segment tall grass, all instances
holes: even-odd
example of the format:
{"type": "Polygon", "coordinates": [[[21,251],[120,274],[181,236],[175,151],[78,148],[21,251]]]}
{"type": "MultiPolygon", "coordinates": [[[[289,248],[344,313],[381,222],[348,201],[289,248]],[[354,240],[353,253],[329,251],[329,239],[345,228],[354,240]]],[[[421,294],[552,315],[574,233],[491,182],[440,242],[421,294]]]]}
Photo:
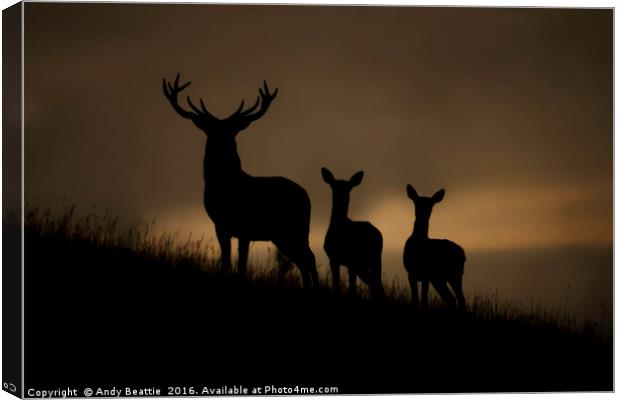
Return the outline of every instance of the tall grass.
{"type": "Polygon", "coordinates": [[[212,240],[205,240],[204,235],[196,239],[191,232],[186,238],[181,238],[179,233],[166,233],[156,234],[153,228],[157,221],[153,220],[140,225],[136,224],[125,226],[119,223],[119,218],[112,216],[107,209],[101,214],[94,207],[86,213],[79,213],[75,205],[63,204],[61,211],[56,215],[48,208],[44,208],[26,203],[25,223],[26,230],[33,234],[51,238],[60,238],[69,242],[78,242],[87,243],[97,247],[129,250],[146,259],[151,260],[164,261],[173,266],[181,264],[186,265],[190,264],[212,272],[216,267],[217,261],[214,255],[218,253],[212,240]]]}
{"type": "MultiPolygon", "coordinates": [[[[59,213],[53,213],[50,209],[27,203],[25,215],[25,230],[30,235],[70,242],[86,243],[99,248],[127,250],[144,260],[166,264],[173,268],[181,266],[198,269],[207,274],[221,274],[219,267],[219,249],[213,240],[206,240],[204,236],[196,237],[191,232],[184,238],[178,233],[155,233],[155,221],[125,226],[107,210],[101,213],[94,207],[86,212],[79,212],[75,205],[64,203],[59,213]]],[[[530,304],[514,303],[502,299],[500,293],[491,290],[486,293],[477,292],[467,299],[468,311],[460,316],[472,321],[492,321],[534,326],[545,329],[553,329],[590,337],[604,344],[612,340],[612,328],[604,329],[597,322],[585,322],[579,325],[571,310],[566,307],[550,310],[546,309],[538,302],[531,301],[530,304]]],[[[266,256],[259,258],[251,258],[245,281],[259,286],[286,287],[301,290],[299,271],[280,252],[268,250],[266,256]]],[[[408,306],[410,299],[408,283],[394,278],[389,282],[384,282],[386,297],[385,307],[408,306]]],[[[442,300],[431,293],[428,313],[446,312],[442,300]]],[[[329,272],[320,272],[322,286],[320,292],[327,296],[332,290],[328,287],[331,280],[329,272]]],[[[367,288],[362,285],[358,291],[359,298],[356,302],[371,302],[367,288]]]]}

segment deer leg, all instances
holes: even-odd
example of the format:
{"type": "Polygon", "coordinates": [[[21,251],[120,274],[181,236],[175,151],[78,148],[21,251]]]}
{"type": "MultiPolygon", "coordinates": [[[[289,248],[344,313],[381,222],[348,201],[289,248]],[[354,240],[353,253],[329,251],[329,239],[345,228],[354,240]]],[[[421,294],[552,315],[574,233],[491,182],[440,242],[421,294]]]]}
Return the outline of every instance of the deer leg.
{"type": "Polygon", "coordinates": [[[407,275],[409,280],[411,291],[411,302],[414,309],[417,310],[419,305],[418,290],[417,279],[413,277],[411,273],[407,275]]]}
{"type": "Polygon", "coordinates": [[[433,286],[445,302],[453,309],[456,305],[456,301],[454,296],[448,287],[446,282],[442,281],[432,281],[433,286]]]}
{"type": "Polygon", "coordinates": [[[312,280],[312,285],[315,289],[320,287],[320,282],[317,269],[315,256],[311,249],[310,250],[309,244],[306,244],[306,249],[304,250],[305,254],[304,261],[309,272],[312,280]]]}
{"type": "Polygon", "coordinates": [[[280,264],[278,267],[277,284],[279,286],[283,286],[285,282],[286,278],[286,276],[291,269],[292,265],[293,264],[289,261],[290,262],[280,264]]]}
{"type": "Polygon", "coordinates": [[[452,289],[456,295],[458,302],[458,308],[461,310],[466,310],[466,303],[465,298],[463,294],[462,287],[462,276],[455,279],[449,282],[452,289]]]}
{"type": "Polygon", "coordinates": [[[385,294],[382,282],[381,264],[379,262],[379,266],[373,269],[370,274],[370,284],[371,294],[374,300],[381,301],[385,298],[385,294]]]}
{"type": "Polygon", "coordinates": [[[319,283],[315,257],[307,242],[303,245],[299,245],[295,243],[291,243],[290,240],[273,240],[274,245],[290,260],[297,265],[301,272],[304,289],[311,289],[314,283],[318,287],[319,283]]]}
{"type": "Polygon", "coordinates": [[[221,252],[221,269],[224,271],[229,271],[231,268],[231,237],[228,233],[224,232],[216,227],[216,235],[220,246],[221,252]]]}
{"type": "Polygon", "coordinates": [[[304,290],[308,290],[310,283],[311,285],[310,280],[308,272],[304,269],[300,269],[301,274],[302,278],[302,283],[304,290]]]}
{"type": "Polygon", "coordinates": [[[421,294],[421,308],[425,310],[428,309],[428,300],[429,282],[427,281],[422,281],[421,284],[422,291],[421,294]]]}
{"type": "Polygon", "coordinates": [[[247,266],[248,255],[249,249],[249,241],[246,239],[239,238],[238,245],[238,250],[239,254],[238,261],[238,271],[240,276],[244,277],[246,272],[247,266]]]}
{"type": "Polygon", "coordinates": [[[330,266],[332,274],[332,285],[333,293],[337,295],[340,293],[340,265],[334,262],[330,262],[330,266]]]}
{"type": "Polygon", "coordinates": [[[350,266],[349,269],[349,282],[348,293],[351,297],[356,295],[357,284],[356,286],[357,279],[357,275],[356,274],[350,266]]]}
{"type": "Polygon", "coordinates": [[[385,293],[384,289],[380,280],[375,280],[372,284],[370,288],[371,292],[371,295],[374,301],[381,302],[385,301],[385,293]]]}
{"type": "Polygon", "coordinates": [[[304,289],[320,288],[320,283],[316,266],[316,260],[314,255],[310,248],[308,243],[305,244],[293,252],[294,256],[293,260],[300,269],[302,273],[302,277],[304,286],[304,289]]]}

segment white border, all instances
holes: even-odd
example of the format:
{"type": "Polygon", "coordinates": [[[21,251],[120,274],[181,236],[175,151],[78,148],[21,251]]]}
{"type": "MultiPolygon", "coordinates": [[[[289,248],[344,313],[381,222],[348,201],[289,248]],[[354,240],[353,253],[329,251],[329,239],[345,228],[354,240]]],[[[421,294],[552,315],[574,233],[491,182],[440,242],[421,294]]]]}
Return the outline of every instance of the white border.
{"type": "MultiPolygon", "coordinates": [[[[240,4],[305,5],[357,5],[380,6],[428,6],[449,7],[453,6],[464,7],[534,7],[581,8],[615,8],[616,1],[592,0],[582,1],[576,0],[518,1],[512,0],[478,0],[474,3],[465,0],[437,1],[420,0],[416,1],[406,0],[375,0],[371,3],[349,0],[329,1],[325,0],[303,1],[290,1],[276,0],[266,1],[244,0],[240,4]]],[[[457,400],[462,398],[500,396],[504,399],[529,399],[543,397],[547,399],[599,399],[616,397],[614,393],[553,393],[551,394],[484,394],[462,395],[415,395],[416,399],[424,400],[449,397],[457,400]]],[[[164,3],[187,4],[233,4],[227,1],[177,1],[161,0],[139,1],[76,1],[70,0],[63,3],[164,3]]],[[[615,74],[616,76],[615,51],[618,37],[615,28],[615,9],[614,12],[614,182],[614,189],[616,185],[616,173],[618,165],[615,156],[619,148],[615,136],[615,117],[619,110],[615,101],[616,85],[615,74]]],[[[24,96],[25,83],[23,78],[21,84],[22,95],[21,102],[22,124],[21,150],[22,154],[22,173],[24,170],[24,147],[25,143],[24,120],[24,109],[25,105],[24,96]]],[[[615,296],[615,292],[618,276],[615,272],[618,259],[614,246],[614,332],[616,332],[616,324],[619,314],[615,296]]],[[[22,336],[24,327],[23,321],[24,313],[24,270],[23,266],[24,258],[23,233],[22,231],[22,336]]],[[[22,5],[22,78],[24,75],[24,14],[22,5]]],[[[22,225],[24,221],[24,210],[25,190],[24,173],[21,178],[22,191],[22,225]]],[[[3,10],[17,2],[9,0],[0,0],[0,4],[3,10]]],[[[615,244],[615,228],[617,224],[615,209],[618,205],[614,190],[614,245],[615,244]]],[[[388,396],[375,396],[382,399],[392,398],[413,397],[412,395],[392,395],[388,396]]],[[[4,391],[0,395],[0,400],[15,398],[4,391]]],[[[614,369],[614,384],[618,381],[617,369],[614,369]]],[[[2,323],[0,318],[0,344],[2,336],[2,323]]],[[[369,396],[347,396],[347,398],[361,398],[369,396]]],[[[617,349],[614,345],[614,360],[617,355],[617,349]]],[[[24,349],[22,340],[22,360],[24,355],[24,349]]],[[[2,376],[2,367],[0,362],[0,376],[2,376]]],[[[0,43],[1,41],[1,22],[0,18],[0,43]]],[[[32,2],[52,2],[50,1],[28,1],[32,2]]],[[[0,287],[3,280],[0,274],[0,287]]],[[[1,145],[0,141],[0,161],[1,159],[1,145]]],[[[22,390],[25,390],[22,379],[22,390]]],[[[0,99],[0,114],[2,103],[0,99]]],[[[22,364],[22,377],[24,372],[22,364]]],[[[0,258],[2,252],[0,247],[0,258]]],[[[2,302],[0,297],[0,307],[2,302]]]]}

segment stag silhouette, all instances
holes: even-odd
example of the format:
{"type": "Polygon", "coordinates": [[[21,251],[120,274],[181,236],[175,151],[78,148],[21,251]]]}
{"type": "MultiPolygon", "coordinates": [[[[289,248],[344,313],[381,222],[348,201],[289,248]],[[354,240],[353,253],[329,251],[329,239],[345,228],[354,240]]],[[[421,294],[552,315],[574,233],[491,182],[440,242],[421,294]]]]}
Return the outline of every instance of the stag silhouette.
{"type": "Polygon", "coordinates": [[[420,281],[422,286],[421,305],[424,310],[428,307],[428,290],[430,282],[445,302],[453,308],[456,304],[455,298],[447,286],[448,282],[457,297],[459,308],[464,309],[466,305],[462,290],[462,277],[464,272],[465,254],[463,249],[454,242],[443,239],[429,239],[428,235],[430,218],[433,206],[444,198],[445,190],[441,189],[430,198],[419,196],[411,185],[407,185],[407,195],[415,203],[415,219],[413,233],[406,242],[404,250],[404,266],[407,271],[412,293],[412,305],[417,309],[419,304],[417,282],[420,281]]]}
{"type": "Polygon", "coordinates": [[[181,117],[191,120],[207,137],[203,167],[204,177],[204,208],[214,223],[216,234],[221,250],[221,266],[223,270],[231,270],[231,238],[238,238],[238,270],[241,275],[245,275],[250,241],[270,241],[301,270],[304,288],[319,285],[315,257],[309,246],[309,232],[311,204],[307,193],[301,186],[283,177],[253,177],[243,171],[236,143],[236,135],[264,115],[279,91],[277,87],[272,94],[265,81],[253,106],[244,110],[244,100],[232,115],[223,119],[217,118],[208,111],[200,97],[200,109],[187,96],[187,102],[191,110],[187,110],[179,105],[178,94],[192,83],[179,84],[180,73],[172,84],[163,78],[163,92],[173,108],[181,117]]]}
{"type": "Polygon", "coordinates": [[[367,284],[373,297],[380,300],[384,294],[381,278],[381,259],[383,239],[380,231],[368,222],[352,221],[347,217],[351,190],[362,182],[363,171],[356,172],[350,180],[336,180],[331,172],[326,168],[321,169],[323,180],[332,188],[332,209],[329,227],[324,242],[324,249],[329,257],[333,280],[333,289],[335,293],[339,293],[340,287],[340,265],[348,266],[349,276],[349,295],[355,295],[357,275],[367,284]]]}

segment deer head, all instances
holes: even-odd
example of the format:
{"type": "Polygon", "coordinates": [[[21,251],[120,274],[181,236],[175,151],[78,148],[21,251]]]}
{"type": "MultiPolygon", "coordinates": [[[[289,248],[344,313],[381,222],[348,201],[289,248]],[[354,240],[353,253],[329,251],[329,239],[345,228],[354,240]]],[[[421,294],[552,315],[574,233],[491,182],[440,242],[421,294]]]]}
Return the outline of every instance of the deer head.
{"type": "Polygon", "coordinates": [[[439,202],[444,198],[445,194],[445,189],[438,190],[431,198],[427,197],[419,196],[414,188],[409,184],[407,186],[407,193],[409,198],[414,201],[416,218],[418,218],[426,220],[430,219],[432,211],[434,205],[439,202]]]}
{"type": "Polygon", "coordinates": [[[337,180],[332,173],[327,168],[323,167],[321,171],[323,179],[332,189],[333,199],[332,211],[334,216],[342,217],[347,215],[350,197],[350,193],[352,189],[360,184],[363,178],[364,172],[360,171],[356,173],[348,180],[337,180]]]}
{"type": "Polygon", "coordinates": [[[187,102],[191,110],[187,110],[180,106],[178,100],[179,93],[188,87],[191,82],[179,85],[180,74],[177,74],[173,85],[164,78],[163,80],[163,92],[175,111],[182,117],[190,120],[208,136],[213,136],[234,138],[238,133],[247,128],[250,124],[263,116],[278,93],[278,88],[271,94],[266,82],[267,81],[263,81],[263,88],[259,88],[259,95],[253,106],[244,110],[244,101],[242,100],[240,105],[236,111],[228,117],[221,119],[216,117],[207,110],[202,98],[199,99],[200,109],[195,105],[187,95],[187,102]]]}
{"type": "Polygon", "coordinates": [[[326,183],[330,185],[334,192],[344,195],[348,195],[352,189],[360,184],[363,178],[364,172],[360,171],[356,173],[348,180],[337,180],[334,176],[331,171],[324,167],[320,169],[321,171],[323,179],[326,183]]]}

